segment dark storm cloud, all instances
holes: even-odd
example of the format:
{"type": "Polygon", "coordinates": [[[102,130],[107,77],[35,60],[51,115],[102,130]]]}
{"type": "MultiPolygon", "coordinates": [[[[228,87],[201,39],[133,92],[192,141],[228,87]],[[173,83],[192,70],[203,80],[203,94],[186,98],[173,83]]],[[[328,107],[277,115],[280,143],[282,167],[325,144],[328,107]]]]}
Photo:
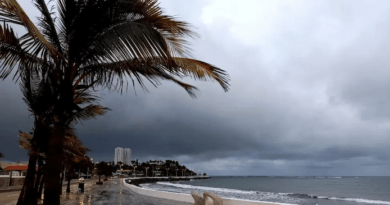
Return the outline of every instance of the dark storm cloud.
{"type": "MultiPolygon", "coordinates": [[[[77,126],[77,133],[85,145],[93,151],[89,155],[97,161],[103,160],[112,161],[115,147],[131,147],[134,157],[142,160],[170,158],[182,162],[192,169],[201,170],[211,174],[238,175],[387,175],[390,164],[389,136],[390,96],[388,91],[390,87],[390,61],[387,56],[390,50],[390,19],[387,14],[390,4],[385,2],[378,4],[371,1],[319,1],[311,2],[289,1],[269,1],[247,0],[246,5],[233,1],[220,0],[204,1],[185,1],[163,0],[161,4],[168,14],[178,15],[179,19],[192,23],[202,38],[191,40],[192,56],[220,67],[229,73],[231,80],[231,90],[226,93],[215,83],[184,80],[197,86],[201,92],[198,99],[191,99],[182,89],[166,81],[158,89],[148,84],[149,94],[136,87],[137,96],[130,87],[128,93],[121,95],[100,90],[101,104],[112,109],[108,114],[77,126]]],[[[8,79],[0,86],[0,134],[1,138],[0,151],[6,152],[7,160],[27,159],[25,153],[18,148],[16,134],[18,130],[31,130],[32,122],[22,101],[18,86],[8,79]]],[[[38,15],[34,9],[28,7],[27,14],[38,15]]]]}

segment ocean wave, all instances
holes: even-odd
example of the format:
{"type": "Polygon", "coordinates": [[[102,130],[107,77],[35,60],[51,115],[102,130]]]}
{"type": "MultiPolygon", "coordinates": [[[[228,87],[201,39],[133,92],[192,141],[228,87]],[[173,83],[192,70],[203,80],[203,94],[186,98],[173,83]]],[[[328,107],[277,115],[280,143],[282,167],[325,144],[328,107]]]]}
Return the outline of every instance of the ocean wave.
{"type": "MultiPolygon", "coordinates": [[[[258,201],[269,201],[287,203],[298,203],[303,202],[300,200],[313,199],[326,200],[345,201],[357,203],[367,204],[390,205],[390,201],[385,201],[375,200],[356,198],[345,198],[337,197],[319,196],[306,194],[294,193],[275,193],[271,192],[251,191],[223,188],[219,188],[200,186],[196,186],[185,184],[174,183],[166,182],[157,182],[158,187],[154,187],[162,190],[171,191],[181,193],[188,193],[192,190],[196,192],[211,192],[215,193],[224,197],[236,199],[244,199],[258,201]]],[[[144,184],[146,187],[154,185],[152,184],[144,184]]]]}
{"type": "Polygon", "coordinates": [[[371,200],[369,199],[353,198],[344,198],[334,197],[318,196],[319,199],[336,200],[341,201],[345,201],[361,203],[373,204],[390,205],[390,201],[371,200]]]}
{"type": "Polygon", "coordinates": [[[287,195],[290,193],[278,193],[255,191],[248,191],[233,189],[223,188],[219,188],[200,186],[194,186],[185,184],[181,184],[165,182],[156,182],[157,187],[152,184],[144,185],[149,188],[180,193],[190,193],[190,191],[194,191],[199,193],[206,192],[212,192],[220,196],[225,198],[246,200],[255,201],[270,201],[278,203],[296,204],[301,202],[302,199],[291,197],[287,195]]]}
{"type": "Polygon", "coordinates": [[[254,191],[247,191],[232,189],[222,188],[218,188],[199,186],[195,186],[183,184],[177,184],[166,182],[158,182],[156,183],[160,185],[171,186],[186,189],[193,189],[204,190],[222,192],[236,193],[243,194],[255,194],[258,192],[254,191]]]}

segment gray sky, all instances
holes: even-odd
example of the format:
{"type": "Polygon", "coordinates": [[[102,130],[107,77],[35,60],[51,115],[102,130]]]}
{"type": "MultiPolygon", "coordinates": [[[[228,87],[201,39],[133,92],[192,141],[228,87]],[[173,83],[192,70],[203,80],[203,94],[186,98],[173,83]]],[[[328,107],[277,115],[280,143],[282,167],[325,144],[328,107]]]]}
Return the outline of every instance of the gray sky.
{"type": "MultiPolygon", "coordinates": [[[[250,0],[241,1],[223,0],[161,0],[161,5],[167,13],[192,24],[202,38],[191,40],[194,58],[211,63],[227,71],[231,79],[231,90],[226,93],[216,83],[185,80],[199,87],[201,92],[197,99],[193,99],[181,88],[166,81],[158,89],[148,85],[149,93],[143,93],[137,85],[137,96],[132,89],[122,95],[101,91],[102,105],[109,107],[113,110],[103,117],[87,122],[77,127],[77,133],[85,145],[93,151],[89,154],[96,161],[113,161],[115,146],[128,147],[132,149],[134,159],[144,160],[155,159],[169,159],[178,160],[192,169],[206,172],[211,175],[388,175],[390,167],[390,79],[390,60],[387,56],[390,52],[390,1],[272,1],[250,0]]],[[[17,130],[31,131],[32,120],[28,113],[18,86],[10,78],[0,83],[0,149],[6,156],[5,160],[16,161],[27,160],[27,155],[17,145],[17,130]]],[[[38,16],[37,12],[28,1],[23,1],[22,6],[30,16],[38,16]]]]}

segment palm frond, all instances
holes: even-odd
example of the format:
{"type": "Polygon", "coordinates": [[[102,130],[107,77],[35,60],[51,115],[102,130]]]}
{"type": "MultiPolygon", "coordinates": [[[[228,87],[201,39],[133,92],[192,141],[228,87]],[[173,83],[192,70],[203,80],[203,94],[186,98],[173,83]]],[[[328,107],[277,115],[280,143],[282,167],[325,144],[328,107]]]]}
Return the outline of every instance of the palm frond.
{"type": "Polygon", "coordinates": [[[1,0],[0,3],[0,10],[8,16],[5,17],[9,17],[12,15],[13,22],[14,21],[18,21],[17,23],[24,26],[32,37],[37,39],[46,46],[47,50],[51,53],[53,59],[58,59],[59,56],[60,58],[60,54],[51,43],[50,44],[47,40],[36,27],[29,18],[21,7],[16,0],[1,0]]]}
{"type": "Polygon", "coordinates": [[[79,107],[80,106],[75,105],[75,110],[70,117],[72,122],[73,121],[76,122],[80,122],[84,120],[87,120],[96,118],[96,117],[104,115],[109,109],[105,107],[98,105],[89,105],[83,108],[79,107]]]}
{"type": "Polygon", "coordinates": [[[24,49],[22,44],[19,39],[15,36],[13,29],[6,24],[2,26],[0,24],[0,61],[1,59],[0,68],[0,78],[5,78],[11,73],[15,66],[19,65],[19,71],[14,75],[18,75],[18,72],[25,68],[38,71],[38,70],[47,69],[51,67],[50,62],[46,62],[42,59],[24,49]]]}
{"type": "Polygon", "coordinates": [[[110,89],[116,80],[120,80],[120,85],[123,85],[127,78],[132,79],[134,86],[134,77],[144,90],[145,88],[141,76],[145,77],[150,82],[154,85],[159,85],[158,79],[168,80],[176,83],[185,89],[193,97],[195,97],[195,87],[175,79],[172,75],[179,76],[180,78],[188,76],[200,80],[214,80],[218,82],[226,92],[229,88],[229,78],[226,72],[216,67],[204,62],[192,59],[184,58],[173,58],[176,68],[175,67],[176,72],[172,71],[165,61],[158,58],[150,58],[145,61],[138,60],[138,59],[113,63],[93,65],[80,69],[80,73],[88,73],[89,78],[86,78],[84,84],[90,84],[95,79],[104,79],[104,85],[110,89]]]}
{"type": "Polygon", "coordinates": [[[194,37],[198,36],[195,32],[191,30],[190,26],[188,23],[176,20],[172,16],[164,15],[160,6],[157,0],[148,0],[144,1],[137,1],[133,9],[143,17],[139,19],[134,19],[135,21],[152,26],[161,33],[169,45],[170,52],[175,56],[180,56],[189,54],[189,50],[185,36],[194,37]]]}
{"type": "Polygon", "coordinates": [[[195,78],[193,79],[205,80],[209,79],[217,81],[221,86],[224,90],[225,92],[229,90],[229,77],[227,73],[223,70],[212,65],[198,60],[186,58],[174,58],[175,63],[178,65],[180,72],[186,76],[189,76],[195,78]]]}
{"type": "Polygon", "coordinates": [[[20,131],[19,131],[18,135],[19,139],[19,145],[22,149],[30,151],[32,148],[31,142],[32,138],[32,136],[24,132],[20,131]]]}
{"type": "Polygon", "coordinates": [[[84,147],[82,142],[81,141],[75,134],[73,130],[68,130],[68,132],[65,137],[63,143],[63,156],[67,162],[77,162],[82,161],[87,159],[86,154],[90,150],[84,147]]]}
{"type": "Polygon", "coordinates": [[[41,13],[43,17],[39,18],[39,25],[42,30],[42,32],[49,41],[55,47],[57,51],[63,55],[62,47],[59,38],[54,21],[52,17],[53,12],[50,12],[44,0],[33,0],[35,1],[35,5],[41,13]]]}

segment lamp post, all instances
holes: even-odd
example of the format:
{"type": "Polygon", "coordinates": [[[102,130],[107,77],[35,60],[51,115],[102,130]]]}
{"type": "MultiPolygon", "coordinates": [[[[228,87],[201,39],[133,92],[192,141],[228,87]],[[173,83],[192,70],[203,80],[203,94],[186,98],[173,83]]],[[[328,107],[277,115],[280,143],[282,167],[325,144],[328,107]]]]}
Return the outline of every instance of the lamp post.
{"type": "Polygon", "coordinates": [[[176,169],[176,176],[177,178],[177,173],[178,169],[176,169]]]}
{"type": "Polygon", "coordinates": [[[136,177],[135,168],[137,168],[137,166],[134,166],[134,179],[136,177]]]}
{"type": "Polygon", "coordinates": [[[146,169],[146,177],[148,177],[147,172],[147,170],[150,168],[148,167],[144,168],[146,169]]]}
{"type": "Polygon", "coordinates": [[[187,169],[182,170],[185,172],[182,174],[185,178],[185,176],[184,175],[187,169]]]}
{"type": "Polygon", "coordinates": [[[169,169],[168,167],[167,170],[167,176],[168,178],[169,169]]]}

